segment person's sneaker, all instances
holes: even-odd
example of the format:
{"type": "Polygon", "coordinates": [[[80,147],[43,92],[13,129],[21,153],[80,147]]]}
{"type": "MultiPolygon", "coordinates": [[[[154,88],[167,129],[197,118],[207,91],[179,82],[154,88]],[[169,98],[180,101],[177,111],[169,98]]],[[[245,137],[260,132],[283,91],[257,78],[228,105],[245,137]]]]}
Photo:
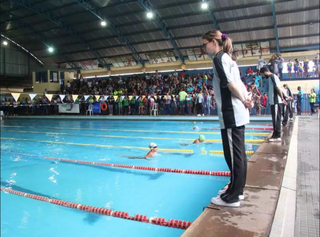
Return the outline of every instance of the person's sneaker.
{"type": "Polygon", "coordinates": [[[290,121],[293,121],[293,118],[290,118],[290,121]]]}
{"type": "Polygon", "coordinates": [[[280,142],[283,140],[280,138],[270,138],[269,141],[272,142],[280,142]]]}
{"type": "Polygon", "coordinates": [[[202,116],[205,116],[203,113],[202,116]]]}
{"type": "MultiPolygon", "coordinates": [[[[220,190],[219,189],[218,195],[219,197],[222,193],[223,194],[227,191],[224,189],[220,190]]],[[[239,200],[244,200],[244,195],[243,194],[238,196],[239,200]]]]}
{"type": "Polygon", "coordinates": [[[197,116],[201,116],[199,113],[197,116]]]}
{"type": "Polygon", "coordinates": [[[211,199],[211,203],[215,205],[229,207],[238,207],[240,206],[240,202],[228,203],[224,201],[219,197],[214,197],[211,199]]]}

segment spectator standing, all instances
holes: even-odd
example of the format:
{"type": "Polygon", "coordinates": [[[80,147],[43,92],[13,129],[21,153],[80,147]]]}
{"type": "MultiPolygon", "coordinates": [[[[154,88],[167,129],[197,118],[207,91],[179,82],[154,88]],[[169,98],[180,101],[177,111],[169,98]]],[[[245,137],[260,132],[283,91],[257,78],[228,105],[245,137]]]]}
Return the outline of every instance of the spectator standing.
{"type": "Polygon", "coordinates": [[[320,71],[319,73],[320,69],[320,57],[318,52],[317,54],[314,60],[313,59],[315,70],[315,77],[320,77],[320,71]]]}
{"type": "Polygon", "coordinates": [[[271,73],[267,67],[263,67],[260,71],[261,74],[265,77],[269,79],[269,103],[271,106],[271,110],[273,125],[273,134],[271,138],[268,140],[271,142],[280,142],[282,141],[281,136],[281,117],[282,107],[284,103],[286,106],[286,102],[284,99],[283,94],[281,90],[281,86],[280,81],[277,75],[271,73]]]}
{"type": "Polygon", "coordinates": [[[289,78],[291,79],[292,75],[292,69],[293,65],[291,61],[290,59],[287,65],[287,69],[289,78]]]}
{"type": "Polygon", "coordinates": [[[243,199],[243,190],[246,180],[247,160],[245,150],[244,138],[245,124],[249,123],[249,113],[246,106],[251,106],[251,101],[246,99],[247,93],[241,80],[239,70],[236,63],[231,59],[232,51],[232,40],[226,35],[217,30],[212,30],[203,35],[203,44],[209,56],[214,56],[213,63],[213,70],[215,78],[214,82],[214,92],[217,104],[225,159],[231,172],[230,184],[226,190],[220,190],[219,194],[220,196],[212,198],[211,202],[216,205],[232,207],[240,207],[240,199],[243,199]]]}
{"type": "Polygon", "coordinates": [[[311,109],[311,115],[315,114],[315,112],[314,105],[316,101],[316,97],[317,97],[314,89],[311,89],[311,93],[309,95],[309,101],[311,109]]]}
{"type": "Polygon", "coordinates": [[[283,71],[284,63],[284,59],[281,55],[281,53],[278,58],[279,70],[280,79],[283,79],[283,71]]]}

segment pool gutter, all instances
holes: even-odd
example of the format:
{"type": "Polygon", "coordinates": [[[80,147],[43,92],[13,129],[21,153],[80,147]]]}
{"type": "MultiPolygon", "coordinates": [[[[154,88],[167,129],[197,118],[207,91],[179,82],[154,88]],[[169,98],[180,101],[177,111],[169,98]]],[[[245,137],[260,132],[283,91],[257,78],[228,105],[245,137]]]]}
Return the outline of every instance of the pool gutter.
{"type": "MultiPolygon", "coordinates": [[[[248,168],[247,181],[245,191],[245,200],[241,202],[241,207],[235,208],[218,207],[211,204],[205,210],[182,235],[181,237],[259,237],[265,237],[270,236],[275,237],[279,237],[283,236],[290,237],[293,229],[292,220],[294,225],[295,211],[295,196],[294,189],[288,196],[288,189],[294,188],[296,165],[288,163],[296,162],[296,157],[293,150],[297,148],[297,142],[292,142],[290,148],[290,158],[287,163],[287,157],[293,129],[293,124],[289,127],[283,127],[283,139],[282,143],[270,143],[266,142],[261,145],[248,163],[248,168]],[[284,208],[288,211],[283,213],[284,208]]],[[[296,121],[293,139],[295,141],[297,121],[296,121]]]]}

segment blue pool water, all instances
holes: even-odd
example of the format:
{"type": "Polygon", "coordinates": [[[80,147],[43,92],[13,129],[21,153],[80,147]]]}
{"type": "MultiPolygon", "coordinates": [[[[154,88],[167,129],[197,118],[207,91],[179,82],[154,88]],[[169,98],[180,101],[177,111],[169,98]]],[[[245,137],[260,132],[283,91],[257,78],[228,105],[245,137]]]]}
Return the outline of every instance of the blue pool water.
{"type": "MultiPolygon", "coordinates": [[[[212,127],[218,127],[218,123],[167,122],[125,121],[96,121],[12,120],[1,123],[1,187],[10,187],[15,190],[93,206],[109,208],[114,210],[128,212],[130,216],[141,214],[151,217],[162,217],[167,220],[172,219],[194,221],[217,192],[228,183],[229,177],[216,177],[185,174],[165,173],[75,164],[45,160],[43,156],[119,164],[171,168],[220,171],[229,171],[222,155],[204,154],[200,150],[222,150],[221,143],[182,146],[178,143],[192,143],[192,139],[196,139],[200,134],[209,132],[218,134],[205,134],[206,139],[222,139],[218,130],[203,130],[212,127]],[[122,156],[144,156],[148,151],[139,148],[147,148],[150,142],[155,142],[160,149],[191,149],[194,153],[168,152],[160,151],[158,155],[151,160],[135,159],[128,159],[122,156]],[[195,125],[199,127],[200,131],[191,130],[195,125]],[[113,147],[100,147],[96,145],[109,145],[113,147]],[[134,148],[124,148],[118,146],[129,146],[134,148]]],[[[1,236],[19,237],[52,236],[94,236],[125,237],[129,236],[150,237],[176,237],[182,234],[182,230],[142,223],[84,212],[1,192],[1,236]]],[[[248,134],[257,131],[247,131],[246,140],[266,139],[265,136],[248,134]]],[[[256,150],[260,144],[246,144],[247,150],[256,150]]]]}

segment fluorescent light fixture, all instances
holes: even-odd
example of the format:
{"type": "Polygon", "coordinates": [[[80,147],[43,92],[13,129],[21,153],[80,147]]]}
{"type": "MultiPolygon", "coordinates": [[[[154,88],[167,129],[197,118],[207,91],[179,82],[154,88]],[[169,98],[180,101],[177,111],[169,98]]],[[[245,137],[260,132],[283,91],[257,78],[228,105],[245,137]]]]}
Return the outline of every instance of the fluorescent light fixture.
{"type": "Polygon", "coordinates": [[[151,19],[152,17],[153,19],[153,12],[149,11],[148,13],[147,11],[147,18],[151,19]]]}
{"type": "Polygon", "coordinates": [[[105,21],[101,21],[101,26],[106,26],[107,24],[107,22],[105,21]]]}
{"type": "Polygon", "coordinates": [[[208,3],[204,2],[201,4],[201,8],[205,10],[206,9],[208,9],[208,3]]]}

